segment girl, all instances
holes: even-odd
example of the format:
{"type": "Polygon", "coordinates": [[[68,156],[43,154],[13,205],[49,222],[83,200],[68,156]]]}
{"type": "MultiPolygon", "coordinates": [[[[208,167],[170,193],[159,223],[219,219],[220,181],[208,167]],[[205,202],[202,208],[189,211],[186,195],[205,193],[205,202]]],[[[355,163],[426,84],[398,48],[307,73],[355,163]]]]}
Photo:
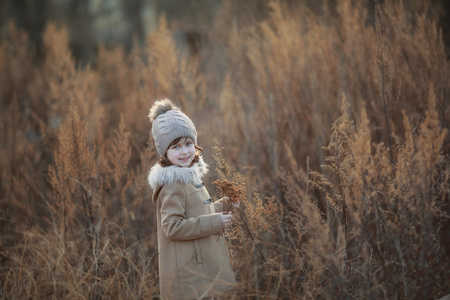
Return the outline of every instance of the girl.
{"type": "Polygon", "coordinates": [[[159,261],[159,274],[162,299],[192,299],[207,298],[231,290],[236,282],[222,233],[231,221],[231,214],[223,215],[223,199],[213,203],[202,181],[202,177],[207,173],[208,167],[200,155],[202,148],[197,146],[197,133],[193,122],[168,99],[156,101],[150,110],[149,118],[152,123],[152,133],[157,151],[161,156],[158,161],[152,168],[148,177],[149,183],[153,190],[153,201],[156,207],[159,261]]]}

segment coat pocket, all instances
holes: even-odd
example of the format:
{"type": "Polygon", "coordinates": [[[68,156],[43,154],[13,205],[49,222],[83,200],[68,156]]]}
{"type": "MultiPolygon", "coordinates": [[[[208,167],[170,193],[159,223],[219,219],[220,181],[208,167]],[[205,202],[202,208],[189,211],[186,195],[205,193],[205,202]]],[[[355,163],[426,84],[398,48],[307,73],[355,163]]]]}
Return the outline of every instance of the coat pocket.
{"type": "Polygon", "coordinates": [[[199,241],[198,240],[194,240],[193,242],[194,244],[196,256],[196,262],[199,264],[203,263],[202,262],[202,255],[199,241]]]}
{"type": "Polygon", "coordinates": [[[198,280],[198,276],[203,273],[201,261],[202,263],[200,248],[198,240],[192,240],[190,241],[177,241],[177,262],[178,276],[181,282],[188,282],[198,280]]]}

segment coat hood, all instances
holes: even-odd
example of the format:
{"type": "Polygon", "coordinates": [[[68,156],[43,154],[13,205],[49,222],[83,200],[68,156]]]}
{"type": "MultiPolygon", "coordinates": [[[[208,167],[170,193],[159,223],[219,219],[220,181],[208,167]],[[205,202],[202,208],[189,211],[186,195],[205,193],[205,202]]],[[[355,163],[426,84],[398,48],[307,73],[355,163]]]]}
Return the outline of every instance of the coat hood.
{"type": "Polygon", "coordinates": [[[203,160],[202,156],[199,157],[199,162],[195,163],[192,167],[180,167],[175,165],[167,167],[161,167],[158,162],[152,167],[148,176],[148,181],[152,189],[154,189],[158,186],[170,185],[174,183],[179,182],[185,184],[202,184],[202,178],[207,174],[208,170],[208,166],[203,160]]]}

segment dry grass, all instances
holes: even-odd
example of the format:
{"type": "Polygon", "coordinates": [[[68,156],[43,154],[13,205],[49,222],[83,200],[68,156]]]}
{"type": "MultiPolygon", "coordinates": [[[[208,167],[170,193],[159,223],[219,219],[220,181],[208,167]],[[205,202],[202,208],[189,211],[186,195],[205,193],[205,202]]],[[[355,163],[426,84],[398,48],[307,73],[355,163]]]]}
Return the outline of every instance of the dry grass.
{"type": "Polygon", "coordinates": [[[205,179],[210,193],[215,194],[214,180],[224,188],[216,196],[227,195],[226,183],[232,183],[242,203],[235,211],[234,225],[225,233],[240,287],[227,298],[268,299],[434,299],[450,293],[450,196],[449,133],[450,107],[449,62],[437,22],[439,7],[426,1],[385,1],[372,12],[366,2],[345,0],[334,6],[323,0],[322,6],[312,8],[302,2],[267,2],[263,8],[255,2],[225,1],[219,15],[207,30],[198,28],[204,42],[195,54],[179,53],[163,16],[158,29],[149,35],[144,46],[133,48],[131,52],[101,47],[93,65],[79,68],[71,54],[67,29],[48,23],[41,51],[35,51],[24,33],[11,23],[2,28],[0,50],[0,265],[1,299],[120,298],[138,299],[158,297],[156,224],[146,176],[157,155],[151,140],[147,111],[156,98],[168,97],[179,103],[195,122],[206,160],[218,168],[205,179]],[[215,137],[221,144],[212,144],[215,137]]]}

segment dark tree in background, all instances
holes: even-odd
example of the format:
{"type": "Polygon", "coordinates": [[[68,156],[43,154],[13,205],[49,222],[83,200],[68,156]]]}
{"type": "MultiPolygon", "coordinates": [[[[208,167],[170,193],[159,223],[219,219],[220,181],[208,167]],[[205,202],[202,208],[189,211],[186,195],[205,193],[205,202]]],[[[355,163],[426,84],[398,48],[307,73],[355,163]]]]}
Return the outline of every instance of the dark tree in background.
{"type": "MultiPolygon", "coordinates": [[[[1,0],[0,5],[0,27],[12,19],[19,28],[27,32],[31,41],[40,49],[42,34],[47,22],[52,21],[67,24],[71,37],[71,47],[75,58],[79,61],[89,62],[95,58],[99,44],[107,46],[122,45],[126,51],[131,49],[134,39],[140,43],[144,42],[147,34],[155,29],[158,17],[162,14],[166,16],[175,33],[175,37],[180,45],[189,47],[192,52],[200,45],[203,33],[208,27],[223,2],[222,0],[212,1],[205,0],[195,1],[171,0],[129,0],[125,1],[109,0],[1,0]]],[[[229,0],[234,5],[236,14],[245,13],[256,18],[264,16],[267,10],[267,1],[241,1],[229,0]]],[[[444,39],[448,50],[450,42],[450,19],[448,15],[450,8],[450,1],[440,0],[432,0],[441,14],[440,20],[444,39]]],[[[285,0],[286,5],[305,5],[314,12],[320,13],[321,6],[324,1],[314,1],[310,0],[300,1],[285,0]]],[[[373,9],[375,1],[369,0],[368,5],[373,9]]],[[[404,5],[408,5],[407,0],[404,5]]]]}

